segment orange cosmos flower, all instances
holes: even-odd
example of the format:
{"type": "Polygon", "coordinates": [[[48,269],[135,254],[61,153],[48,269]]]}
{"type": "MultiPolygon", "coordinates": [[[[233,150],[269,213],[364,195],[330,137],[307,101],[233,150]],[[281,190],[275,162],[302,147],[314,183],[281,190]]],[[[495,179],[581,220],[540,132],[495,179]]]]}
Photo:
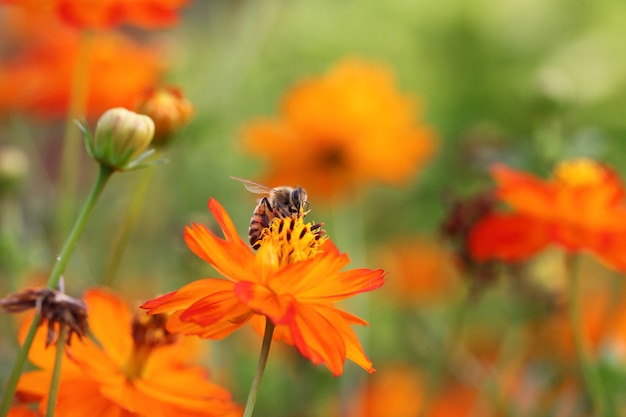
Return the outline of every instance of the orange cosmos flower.
{"type": "Polygon", "coordinates": [[[483,218],[474,228],[469,239],[472,255],[478,259],[498,258],[510,261],[524,260],[551,244],[556,244],[569,251],[588,250],[614,267],[623,269],[626,265],[626,206],[624,202],[625,191],[619,177],[608,167],[586,158],[561,162],[555,169],[550,179],[544,181],[532,175],[511,169],[502,165],[492,167],[492,173],[498,185],[495,195],[512,209],[508,212],[495,212],[483,218]]]}
{"type": "MultiPolygon", "coordinates": [[[[95,415],[118,416],[238,416],[241,412],[231,401],[229,392],[209,381],[203,368],[189,365],[189,361],[198,354],[192,339],[178,340],[163,328],[165,321],[161,316],[145,316],[133,317],[132,310],[117,296],[100,288],[86,291],[84,299],[88,307],[90,328],[98,343],[84,337],[84,344],[76,341],[66,348],[66,355],[63,361],[56,415],[75,417],[95,415]]],[[[40,410],[45,410],[55,351],[44,347],[45,331],[40,330],[29,354],[30,361],[41,369],[21,375],[17,394],[40,399],[40,410]]],[[[29,323],[25,323],[20,332],[21,340],[25,337],[29,323]]]]}
{"type": "Polygon", "coordinates": [[[217,339],[227,336],[253,318],[257,320],[270,319],[275,325],[274,337],[294,345],[301,354],[316,364],[325,364],[335,376],[341,375],[346,357],[370,372],[374,371],[371,361],[366,357],[350,324],[367,324],[363,320],[335,307],[333,303],[357,294],[378,288],[384,283],[383,270],[357,269],[341,272],[349,261],[347,255],[339,253],[336,247],[324,239],[300,218],[275,220],[263,234],[260,248],[256,255],[238,235],[231,219],[219,203],[211,198],[209,208],[223,231],[224,239],[218,237],[205,226],[195,224],[185,229],[185,242],[194,253],[209,263],[227,279],[209,278],[193,282],[175,291],[141,305],[151,314],[173,312],[166,328],[172,332],[217,339]]]}
{"type": "Polygon", "coordinates": [[[421,376],[407,364],[389,364],[374,377],[366,382],[365,386],[354,395],[346,409],[346,417],[412,417],[419,416],[424,404],[424,396],[426,389],[421,376]]]}
{"type": "Polygon", "coordinates": [[[392,74],[382,66],[353,59],[340,62],[324,76],[304,81],[290,91],[284,99],[279,120],[259,120],[249,124],[244,131],[245,143],[250,152],[268,159],[269,169],[264,182],[270,184],[307,184],[307,191],[318,198],[339,196],[375,181],[398,185],[409,179],[433,152],[435,147],[434,134],[416,115],[414,101],[398,92],[392,74]]]}
{"type": "Polygon", "coordinates": [[[178,22],[178,11],[187,4],[189,0],[35,0],[4,0],[5,3],[17,5],[23,7],[30,12],[52,12],[65,23],[78,29],[110,29],[124,24],[137,26],[148,29],[153,29],[172,26],[178,22]]]}
{"type": "MultiPolygon", "coordinates": [[[[0,97],[0,112],[16,111],[23,112],[40,117],[64,117],[68,108],[75,60],[78,53],[79,41],[75,35],[60,31],[58,37],[52,34],[47,38],[31,44],[18,55],[8,60],[0,70],[0,90],[4,92],[0,97]]],[[[163,69],[163,65],[156,51],[136,44],[121,35],[111,34],[101,34],[93,39],[88,74],[87,116],[93,118],[114,107],[132,107],[138,95],[155,84],[163,69]]]]}

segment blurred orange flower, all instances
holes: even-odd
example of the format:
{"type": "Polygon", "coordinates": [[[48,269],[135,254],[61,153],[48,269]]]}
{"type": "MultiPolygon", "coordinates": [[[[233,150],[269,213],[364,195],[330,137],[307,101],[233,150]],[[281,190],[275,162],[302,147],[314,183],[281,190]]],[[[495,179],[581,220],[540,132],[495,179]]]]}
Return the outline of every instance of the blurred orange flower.
{"type": "Polygon", "coordinates": [[[412,417],[419,416],[424,404],[424,395],[427,387],[423,382],[421,376],[405,364],[401,365],[389,364],[372,378],[367,380],[366,385],[355,396],[349,404],[345,417],[412,417]]]}
{"type": "Polygon", "coordinates": [[[249,152],[267,159],[269,168],[264,182],[268,184],[305,184],[310,195],[317,199],[342,196],[375,181],[396,185],[406,182],[433,153],[435,148],[434,133],[416,117],[414,101],[409,97],[399,93],[391,73],[385,67],[353,59],[340,62],[324,76],[302,82],[287,94],[283,103],[280,117],[276,120],[267,119],[250,123],[244,130],[244,141],[249,152]]]}
{"type": "Polygon", "coordinates": [[[380,259],[379,264],[389,275],[389,281],[385,288],[394,298],[408,303],[434,301],[438,300],[454,294],[455,285],[459,283],[452,253],[431,239],[423,238],[410,238],[397,241],[392,243],[378,251],[380,259]]]}
{"type": "Polygon", "coordinates": [[[176,291],[147,302],[142,305],[151,314],[173,312],[167,327],[169,331],[208,338],[219,339],[229,335],[252,318],[263,321],[269,319],[276,325],[274,337],[295,346],[302,355],[316,364],[325,364],[335,376],[342,374],[345,358],[350,359],[370,373],[374,370],[350,325],[367,323],[361,319],[335,307],[334,303],[360,293],[377,289],[384,284],[383,270],[356,269],[340,272],[349,262],[347,255],[339,253],[336,247],[327,239],[321,246],[320,234],[311,230],[312,224],[305,224],[302,218],[276,219],[264,233],[259,251],[255,254],[239,236],[231,219],[217,200],[210,199],[209,208],[223,231],[224,239],[219,238],[203,225],[194,224],[185,230],[185,242],[194,253],[209,263],[227,279],[209,278],[193,282],[176,291]]]}
{"type": "Polygon", "coordinates": [[[5,3],[21,6],[32,12],[54,12],[65,24],[81,29],[110,29],[124,24],[137,26],[148,29],[153,29],[172,26],[178,22],[178,11],[187,4],[189,0],[70,0],[4,0],[5,3]]]}
{"type": "Polygon", "coordinates": [[[508,212],[495,212],[483,218],[471,232],[470,245],[474,257],[480,260],[498,258],[509,261],[523,260],[543,249],[550,244],[556,244],[568,251],[588,250],[615,268],[624,268],[626,264],[626,206],[624,202],[625,190],[617,174],[608,167],[586,158],[562,162],[556,166],[551,178],[544,181],[532,175],[500,165],[492,167],[492,174],[498,185],[495,195],[512,209],[508,212]]]}
{"type": "MultiPolygon", "coordinates": [[[[79,49],[79,40],[77,36],[60,29],[29,44],[17,55],[7,59],[0,72],[0,112],[18,111],[40,117],[64,117],[68,109],[75,63],[79,49]]],[[[92,39],[88,76],[87,117],[93,118],[114,107],[132,107],[138,95],[154,85],[163,69],[163,64],[156,50],[138,45],[127,38],[113,33],[105,33],[92,39]]]]}
{"type": "MultiPolygon", "coordinates": [[[[76,341],[66,348],[66,355],[63,361],[56,414],[64,416],[116,415],[135,416],[239,416],[241,411],[231,401],[230,394],[224,389],[210,382],[203,368],[189,365],[190,360],[199,354],[192,339],[177,340],[163,329],[165,320],[154,320],[147,316],[134,317],[130,309],[117,295],[101,289],[93,289],[85,292],[84,299],[88,307],[90,328],[98,343],[86,338],[83,343],[76,341]]],[[[55,351],[44,347],[45,330],[41,327],[29,355],[30,361],[42,369],[23,374],[18,384],[18,395],[40,398],[40,410],[45,410],[55,351]]],[[[20,331],[20,339],[24,339],[30,323],[26,322],[20,331]]]]}

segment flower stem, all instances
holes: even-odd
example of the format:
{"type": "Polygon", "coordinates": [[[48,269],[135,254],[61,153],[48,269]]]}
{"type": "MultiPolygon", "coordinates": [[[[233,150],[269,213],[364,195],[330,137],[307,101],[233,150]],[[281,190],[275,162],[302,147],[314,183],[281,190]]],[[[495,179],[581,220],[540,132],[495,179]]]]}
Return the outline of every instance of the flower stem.
{"type": "MultiPolygon", "coordinates": [[[[76,220],[72,229],[57,259],[48,279],[47,288],[53,289],[57,287],[60,279],[69,261],[69,259],[83,231],[97,200],[108,180],[114,172],[109,168],[100,165],[98,176],[93,188],[76,220]]],[[[17,384],[31,346],[34,339],[41,316],[40,312],[36,312],[22,346],[18,353],[9,377],[6,388],[0,401],[0,417],[5,417],[11,405],[17,384]]]]}
{"type": "Polygon", "coordinates": [[[243,417],[251,417],[256,401],[258,391],[268,358],[274,329],[274,325],[269,318],[266,318],[266,323],[263,341],[256,372],[252,384],[248,397],[243,415],[243,417]]]}
{"type": "Polygon", "coordinates": [[[46,417],[53,417],[56,408],[61,370],[63,356],[65,349],[66,338],[67,330],[65,324],[60,324],[60,329],[57,340],[56,347],[56,351],[53,371],[48,396],[48,401],[46,411],[46,417]]]}
{"type": "Polygon", "coordinates": [[[89,64],[91,55],[92,33],[88,31],[83,31],[80,36],[78,50],[74,65],[72,82],[61,155],[58,205],[55,219],[53,241],[55,245],[59,243],[61,238],[67,231],[74,209],[76,197],[77,172],[80,160],[81,139],[78,130],[75,125],[75,120],[83,118],[87,104],[89,64]]]}
{"type": "Polygon", "coordinates": [[[115,239],[112,244],[104,275],[102,279],[102,285],[112,287],[114,283],[121,262],[132,232],[134,229],[145,201],[149,187],[153,177],[154,169],[150,167],[141,173],[137,187],[134,193],[123,223],[119,230],[115,239]]]}
{"type": "Polygon", "coordinates": [[[577,358],[581,369],[585,389],[590,399],[594,412],[593,414],[597,416],[604,416],[607,410],[607,406],[605,394],[600,377],[591,360],[588,347],[583,332],[583,325],[580,301],[578,294],[579,280],[579,266],[580,260],[578,254],[567,254],[565,261],[569,279],[568,292],[568,308],[570,323],[572,331],[577,358]]]}

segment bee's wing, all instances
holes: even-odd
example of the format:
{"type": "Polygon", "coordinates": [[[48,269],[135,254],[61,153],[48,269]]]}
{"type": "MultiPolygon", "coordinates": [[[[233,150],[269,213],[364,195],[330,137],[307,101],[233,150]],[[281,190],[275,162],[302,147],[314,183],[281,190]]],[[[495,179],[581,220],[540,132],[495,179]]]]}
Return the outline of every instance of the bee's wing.
{"type": "Polygon", "coordinates": [[[229,178],[242,182],[247,190],[253,193],[260,194],[268,194],[273,191],[273,188],[257,183],[253,181],[233,176],[229,178]]]}

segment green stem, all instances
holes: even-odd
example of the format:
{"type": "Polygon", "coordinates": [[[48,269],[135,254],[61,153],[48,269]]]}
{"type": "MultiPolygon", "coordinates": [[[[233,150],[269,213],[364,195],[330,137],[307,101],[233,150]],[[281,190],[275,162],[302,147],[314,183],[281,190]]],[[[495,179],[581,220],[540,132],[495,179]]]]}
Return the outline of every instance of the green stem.
{"type": "Polygon", "coordinates": [[[266,318],[266,323],[263,341],[256,371],[249,394],[247,400],[244,412],[242,417],[251,417],[255,405],[259,387],[262,379],[269,354],[274,329],[274,325],[269,318],[266,318]]]}
{"type": "MultiPolygon", "coordinates": [[[[48,279],[47,288],[53,289],[57,287],[60,279],[69,261],[71,255],[83,231],[89,217],[101,192],[114,171],[107,167],[100,166],[98,176],[93,188],[76,220],[72,229],[57,259],[48,279]]],[[[13,365],[7,385],[0,401],[0,416],[5,417],[11,405],[17,384],[31,346],[35,336],[40,319],[40,312],[36,312],[35,316],[32,321],[25,340],[21,348],[18,352],[17,357],[13,365]]]]}
{"type": "Polygon", "coordinates": [[[59,386],[60,376],[61,372],[62,360],[65,349],[67,330],[65,324],[60,324],[60,328],[57,340],[54,366],[48,396],[48,401],[46,411],[46,417],[53,417],[56,408],[59,386]]]}
{"type": "Polygon", "coordinates": [[[153,177],[154,169],[151,167],[142,172],[137,188],[130,203],[124,222],[120,228],[116,237],[112,244],[104,275],[101,283],[106,286],[112,287],[116,277],[126,248],[130,239],[131,234],[134,229],[145,201],[150,184],[153,177]]]}
{"type": "Polygon", "coordinates": [[[469,305],[472,300],[472,296],[469,289],[456,306],[451,320],[450,329],[445,339],[441,341],[441,345],[438,351],[434,353],[434,363],[429,382],[426,388],[425,401],[420,413],[420,417],[429,415],[434,404],[435,395],[441,388],[445,380],[448,369],[454,362],[455,357],[462,343],[463,336],[469,305]]]}
{"type": "Polygon", "coordinates": [[[600,377],[595,369],[590,357],[584,334],[582,315],[580,301],[578,293],[579,281],[579,266],[580,260],[578,254],[567,254],[565,261],[569,279],[568,292],[568,308],[570,323],[572,331],[577,358],[581,369],[585,389],[591,401],[595,416],[604,416],[607,409],[607,403],[605,394],[600,377]]]}
{"type": "Polygon", "coordinates": [[[66,119],[62,149],[60,168],[59,189],[58,193],[59,197],[54,227],[53,241],[56,246],[69,227],[69,222],[73,215],[76,198],[76,189],[80,159],[81,139],[79,130],[75,127],[75,120],[84,118],[87,105],[89,65],[91,53],[92,33],[84,30],[80,35],[78,51],[74,65],[68,112],[66,119]]]}

